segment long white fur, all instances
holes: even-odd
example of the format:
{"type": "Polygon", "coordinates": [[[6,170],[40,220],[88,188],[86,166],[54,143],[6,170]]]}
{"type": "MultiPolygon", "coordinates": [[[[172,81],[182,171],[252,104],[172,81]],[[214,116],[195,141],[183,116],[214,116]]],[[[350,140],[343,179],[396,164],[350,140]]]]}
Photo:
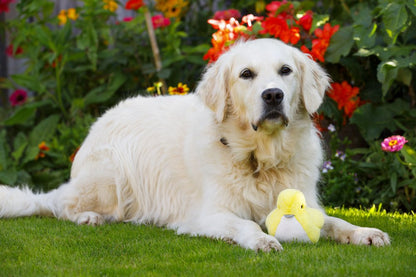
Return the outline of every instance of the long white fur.
{"type": "MultiPolygon", "coordinates": [[[[274,207],[277,195],[285,188],[298,188],[305,194],[308,206],[319,208],[316,186],[322,160],[322,151],[319,138],[309,116],[318,109],[329,83],[329,78],[320,66],[299,51],[276,40],[261,39],[238,44],[207,68],[194,95],[151,98],[135,97],[124,101],[108,111],[94,124],[76,156],[72,168],[69,182],[46,194],[35,194],[29,190],[0,186],[0,217],[11,217],[35,215],[51,215],[83,224],[99,225],[106,221],[126,221],[138,223],[149,223],[174,229],[178,232],[231,240],[246,248],[265,251],[283,249],[276,239],[262,231],[265,218],[274,207]],[[266,88],[279,88],[284,92],[283,109],[290,123],[286,127],[279,119],[262,121],[263,103],[260,95],[266,88]],[[257,74],[249,80],[238,77],[244,68],[249,68],[257,74]],[[294,71],[285,77],[277,72],[285,64],[294,71]],[[225,138],[228,145],[221,143],[220,138],[225,138]],[[256,132],[251,125],[259,126],[256,132]]],[[[377,229],[357,227],[339,219],[327,217],[322,235],[347,243],[384,245],[389,243],[388,235],[377,229]]]]}

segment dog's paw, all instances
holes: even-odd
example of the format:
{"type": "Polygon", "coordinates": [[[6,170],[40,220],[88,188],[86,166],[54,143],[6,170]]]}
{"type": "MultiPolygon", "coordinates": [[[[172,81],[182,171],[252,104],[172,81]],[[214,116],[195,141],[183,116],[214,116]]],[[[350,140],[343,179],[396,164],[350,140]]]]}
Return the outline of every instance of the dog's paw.
{"type": "Polygon", "coordinates": [[[77,221],[78,224],[83,225],[90,225],[95,226],[100,225],[104,223],[104,219],[103,216],[97,213],[93,212],[84,212],[80,214],[79,215],[77,221]]]}
{"type": "Polygon", "coordinates": [[[387,233],[381,231],[381,230],[374,228],[373,228],[360,227],[353,231],[351,235],[347,238],[349,243],[357,245],[368,245],[381,246],[390,245],[390,239],[387,233]]]}
{"type": "Polygon", "coordinates": [[[252,240],[249,246],[249,248],[257,252],[258,251],[266,252],[275,251],[281,251],[284,249],[283,248],[276,238],[272,236],[264,234],[263,236],[256,238],[258,239],[252,240]]]}

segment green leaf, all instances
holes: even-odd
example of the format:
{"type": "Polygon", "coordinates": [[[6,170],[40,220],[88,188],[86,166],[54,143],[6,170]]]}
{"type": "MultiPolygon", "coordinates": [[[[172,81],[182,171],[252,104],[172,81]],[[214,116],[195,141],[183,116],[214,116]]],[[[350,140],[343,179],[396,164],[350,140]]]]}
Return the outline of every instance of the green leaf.
{"type": "Polygon", "coordinates": [[[42,82],[40,81],[38,77],[30,75],[24,74],[17,74],[11,76],[12,80],[17,84],[29,90],[36,92],[42,93],[46,91],[46,89],[42,82]]]}
{"type": "Polygon", "coordinates": [[[21,124],[25,123],[34,115],[36,111],[36,107],[28,106],[23,106],[15,111],[8,119],[4,121],[4,124],[9,126],[21,124]]]}
{"type": "Polygon", "coordinates": [[[60,117],[59,115],[52,115],[47,118],[41,121],[32,131],[29,136],[29,142],[30,146],[36,146],[43,141],[46,141],[50,139],[54,134],[58,124],[60,117]]]}
{"type": "Polygon", "coordinates": [[[398,64],[397,60],[388,60],[390,61],[383,62],[378,65],[377,72],[377,78],[382,85],[382,93],[383,99],[387,93],[393,82],[396,78],[398,73],[398,64]]]}
{"type": "Polygon", "coordinates": [[[8,158],[7,160],[8,155],[6,145],[7,147],[6,132],[7,131],[3,130],[0,133],[0,171],[4,170],[8,168],[8,158]]]}
{"type": "Polygon", "coordinates": [[[9,126],[27,123],[27,122],[35,113],[38,108],[46,105],[50,104],[50,102],[46,100],[45,101],[31,102],[24,105],[16,109],[16,110],[9,118],[4,121],[4,124],[9,126]]]}
{"type": "Polygon", "coordinates": [[[357,109],[354,113],[351,119],[351,123],[356,124],[359,128],[361,133],[368,143],[379,137],[383,130],[386,128],[393,130],[397,127],[394,120],[394,117],[398,111],[394,111],[389,105],[384,105],[378,106],[374,104],[369,103],[362,106],[357,109]]]}
{"type": "Polygon", "coordinates": [[[359,48],[370,48],[374,46],[376,39],[375,32],[377,28],[377,24],[373,24],[371,28],[360,25],[354,26],[354,40],[359,48]]]}
{"type": "MultiPolygon", "coordinates": [[[[313,33],[315,29],[319,27],[324,25],[325,23],[329,21],[329,15],[325,14],[322,15],[318,14],[314,14],[312,23],[311,28],[309,32],[309,33],[313,33]]],[[[260,23],[259,23],[260,25],[262,24],[260,23]]]]}
{"type": "Polygon", "coordinates": [[[28,141],[25,135],[21,132],[19,132],[17,136],[14,139],[13,146],[14,144],[14,151],[12,154],[13,158],[15,159],[16,163],[18,163],[24,152],[28,144],[28,141]]]}
{"type": "Polygon", "coordinates": [[[392,43],[394,44],[399,34],[403,29],[407,21],[408,17],[406,6],[403,4],[393,2],[388,4],[386,8],[383,11],[383,17],[382,15],[384,26],[389,37],[392,39],[392,43]]]}
{"type": "Polygon", "coordinates": [[[114,94],[124,83],[127,79],[127,78],[124,74],[120,73],[116,74],[115,74],[111,81],[109,85],[105,86],[101,86],[96,88],[92,90],[86,95],[84,104],[87,106],[94,103],[99,103],[104,102],[111,98],[114,94]]]}
{"type": "Polygon", "coordinates": [[[329,46],[325,55],[325,61],[332,63],[338,63],[342,55],[343,56],[347,56],[349,53],[354,43],[353,36],[353,29],[352,25],[347,27],[341,28],[331,37],[331,41],[329,46]]]}
{"type": "Polygon", "coordinates": [[[412,149],[412,148],[406,145],[405,144],[401,150],[401,153],[404,157],[406,162],[412,165],[412,166],[416,166],[416,151],[412,149]]]}
{"type": "MultiPolygon", "coordinates": [[[[65,47],[67,46],[71,35],[72,29],[72,25],[70,22],[70,20],[68,20],[66,24],[60,29],[56,38],[56,44],[57,44],[59,48],[65,47]]],[[[57,51],[60,53],[61,53],[61,51],[57,51]]]]}
{"type": "Polygon", "coordinates": [[[0,183],[8,185],[12,185],[15,184],[16,181],[18,176],[18,172],[14,169],[9,169],[5,171],[0,171],[0,183]]]}
{"type": "Polygon", "coordinates": [[[391,188],[394,193],[396,193],[397,189],[397,173],[395,172],[393,172],[390,177],[390,182],[391,188]]]}

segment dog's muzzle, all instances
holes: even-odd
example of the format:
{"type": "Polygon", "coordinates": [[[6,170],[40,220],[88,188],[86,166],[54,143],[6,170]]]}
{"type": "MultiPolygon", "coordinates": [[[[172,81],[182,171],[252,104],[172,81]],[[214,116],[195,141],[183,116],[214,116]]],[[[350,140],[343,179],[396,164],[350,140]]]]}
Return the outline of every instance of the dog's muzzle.
{"type": "Polygon", "coordinates": [[[263,113],[258,123],[256,124],[252,124],[252,128],[257,131],[259,125],[263,122],[267,120],[276,121],[280,119],[285,126],[289,125],[288,124],[288,119],[284,112],[282,103],[284,98],[284,94],[282,90],[278,88],[272,88],[264,90],[261,95],[263,102],[263,113]]]}

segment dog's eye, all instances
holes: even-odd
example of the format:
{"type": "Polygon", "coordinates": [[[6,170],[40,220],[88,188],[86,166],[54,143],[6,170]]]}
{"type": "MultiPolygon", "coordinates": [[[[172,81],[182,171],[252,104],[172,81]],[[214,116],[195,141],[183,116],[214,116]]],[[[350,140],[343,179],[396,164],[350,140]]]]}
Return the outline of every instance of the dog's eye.
{"type": "Polygon", "coordinates": [[[283,76],[288,75],[292,72],[292,69],[289,67],[284,65],[279,71],[279,74],[283,76]]]}
{"type": "Polygon", "coordinates": [[[240,74],[240,78],[245,79],[250,79],[254,78],[255,74],[249,69],[248,70],[247,68],[243,70],[240,74]]]}

